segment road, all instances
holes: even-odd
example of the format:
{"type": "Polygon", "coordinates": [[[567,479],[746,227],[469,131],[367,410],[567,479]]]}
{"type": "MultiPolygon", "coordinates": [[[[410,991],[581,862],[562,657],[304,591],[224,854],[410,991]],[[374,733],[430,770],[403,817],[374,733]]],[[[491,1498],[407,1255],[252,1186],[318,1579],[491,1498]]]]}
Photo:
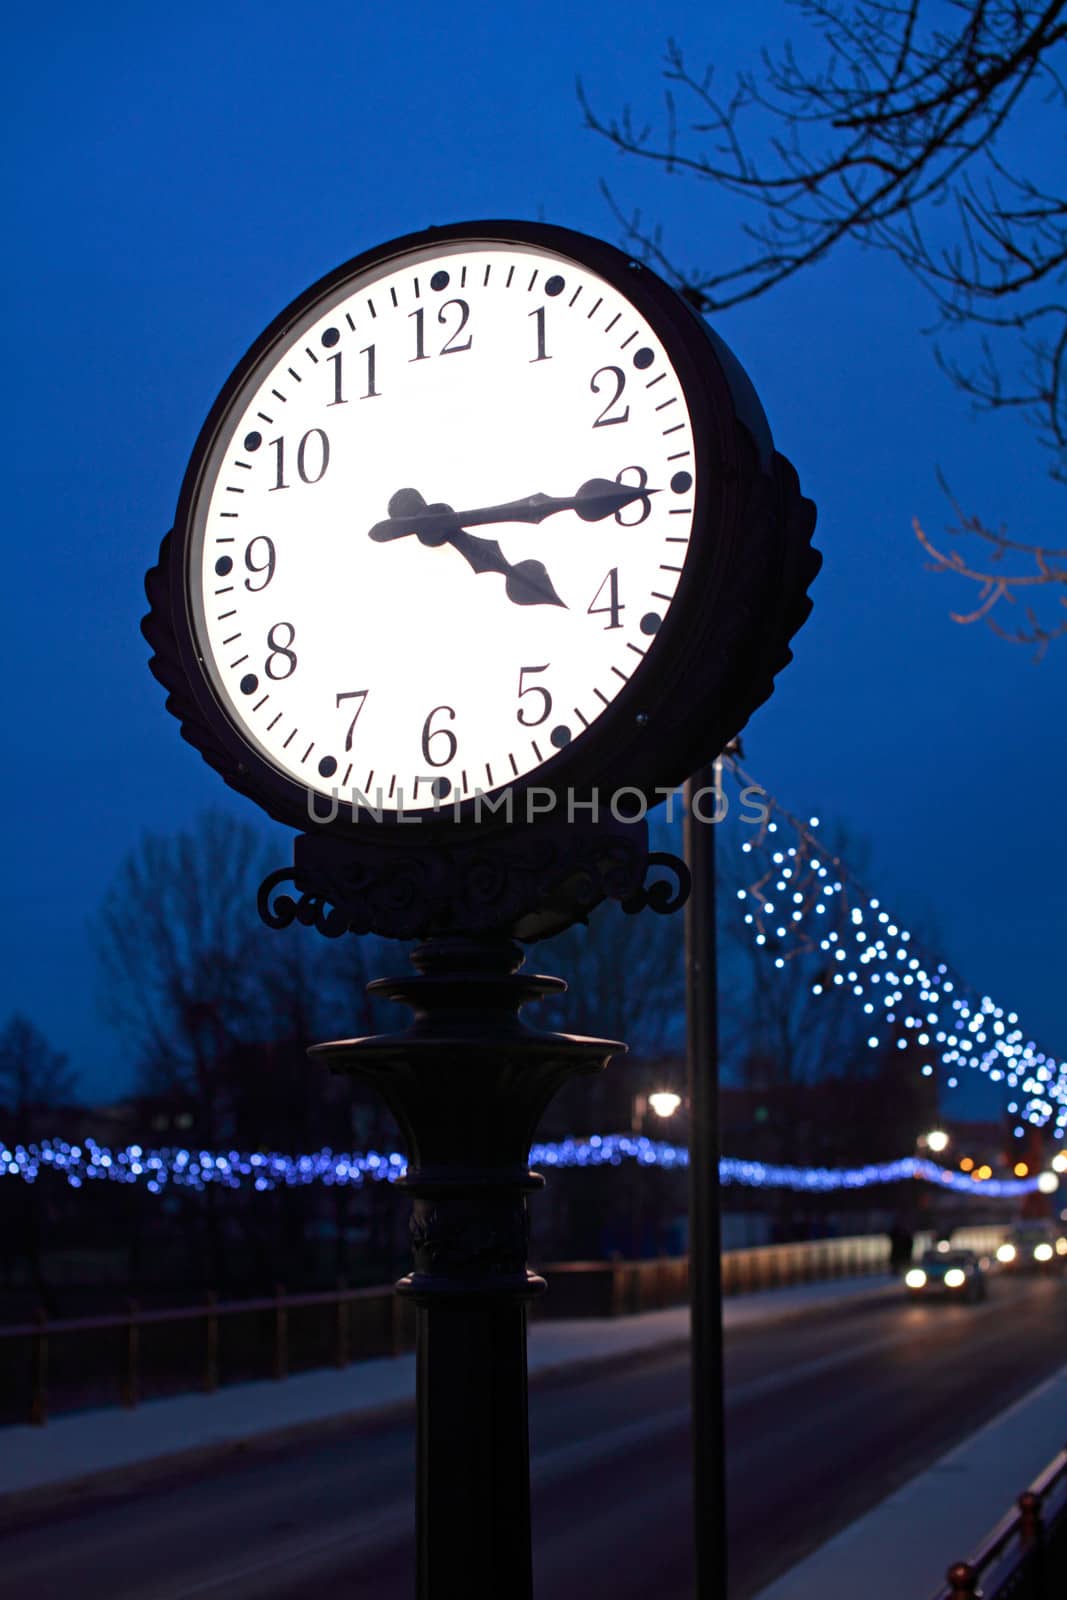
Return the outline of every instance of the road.
{"type": "MultiPolygon", "coordinates": [[[[726,1343],[732,1600],[743,1600],[1064,1363],[1067,1283],[1059,1279],[997,1281],[986,1305],[886,1304],[838,1309],[824,1318],[738,1331],[726,1343]]],[[[298,1446],[260,1448],[200,1472],[89,1500],[79,1510],[46,1513],[0,1534],[0,1595],[24,1600],[302,1600],[321,1591],[347,1600],[409,1600],[413,1590],[411,1547],[412,1423],[397,1417],[298,1446]]],[[[676,1349],[592,1374],[543,1380],[530,1393],[536,1593],[554,1600],[576,1600],[607,1583],[613,1600],[684,1600],[690,1593],[687,1359],[676,1349]]],[[[946,1561],[958,1554],[946,1529],[946,1561]]]]}

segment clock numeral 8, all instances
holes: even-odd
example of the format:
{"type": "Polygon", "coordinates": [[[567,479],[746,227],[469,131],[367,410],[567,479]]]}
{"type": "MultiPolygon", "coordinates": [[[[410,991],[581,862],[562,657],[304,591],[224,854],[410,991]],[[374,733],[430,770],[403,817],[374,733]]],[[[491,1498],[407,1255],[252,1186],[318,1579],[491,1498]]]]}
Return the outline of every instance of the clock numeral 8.
{"type": "Polygon", "coordinates": [[[439,705],[428,714],[423,727],[421,739],[422,756],[430,766],[439,768],[448,765],[455,757],[459,746],[455,735],[450,728],[445,727],[431,728],[432,719],[440,712],[445,712],[450,720],[455,720],[456,712],[451,706],[439,705]],[[435,740],[444,740],[447,747],[447,753],[435,757],[431,750],[431,743],[435,740]]]}
{"type": "Polygon", "coordinates": [[[286,620],[272,625],[267,635],[267,642],[270,651],[264,665],[264,671],[269,678],[276,681],[287,679],[295,671],[297,664],[297,655],[291,648],[295,640],[295,627],[286,620]],[[278,637],[279,630],[288,630],[288,635],[283,640],[278,637]],[[278,668],[277,664],[279,660],[286,663],[284,670],[278,668]]]}

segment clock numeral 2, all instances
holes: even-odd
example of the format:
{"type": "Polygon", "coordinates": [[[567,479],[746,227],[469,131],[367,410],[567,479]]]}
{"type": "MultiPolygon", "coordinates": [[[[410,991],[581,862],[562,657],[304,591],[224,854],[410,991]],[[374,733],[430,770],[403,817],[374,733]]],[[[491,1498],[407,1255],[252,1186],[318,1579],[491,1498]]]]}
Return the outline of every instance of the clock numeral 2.
{"type": "MultiPolygon", "coordinates": [[[[442,326],[447,328],[449,321],[448,312],[451,307],[457,307],[459,311],[459,321],[438,354],[460,353],[472,348],[472,336],[468,335],[464,342],[457,342],[468,322],[470,313],[468,303],[461,299],[450,299],[439,309],[437,320],[442,326]]],[[[418,361],[428,359],[425,347],[425,308],[419,307],[409,315],[409,320],[414,318],[416,326],[416,355],[410,361],[418,361]]]]}
{"type": "Polygon", "coordinates": [[[588,615],[608,614],[610,619],[604,630],[608,631],[621,627],[619,616],[624,606],[619,599],[618,568],[612,568],[603,580],[586,611],[588,615]],[[608,604],[597,605],[606,587],[608,591],[608,604]]]}
{"type": "Polygon", "coordinates": [[[289,622],[284,621],[273,624],[267,635],[267,644],[270,650],[264,665],[264,671],[269,678],[276,681],[287,679],[295,671],[297,664],[297,656],[291,647],[295,641],[295,627],[289,622]],[[288,635],[284,639],[278,638],[279,630],[288,630],[288,635]],[[283,670],[276,666],[279,659],[286,664],[283,670]]]}
{"type": "Polygon", "coordinates": [[[616,366],[606,366],[598,369],[590,381],[590,388],[593,393],[599,395],[602,387],[598,380],[608,373],[614,380],[614,393],[592,425],[596,427],[625,423],[629,418],[629,409],[628,405],[619,413],[615,415],[609,414],[618,403],[624,391],[626,380],[624,371],[616,366]]]}
{"type": "Polygon", "coordinates": [[[524,685],[524,677],[528,674],[538,674],[549,670],[549,663],[542,666],[528,666],[520,669],[518,693],[520,699],[528,695],[537,695],[541,696],[542,708],[540,715],[527,717],[524,713],[525,708],[520,706],[517,712],[517,721],[525,727],[537,727],[544,723],[550,715],[552,707],[552,696],[546,688],[538,684],[524,685]]]}
{"type": "Polygon", "coordinates": [[[447,765],[456,757],[458,742],[455,735],[450,728],[445,727],[431,728],[432,719],[440,712],[446,713],[449,720],[455,720],[456,712],[451,706],[440,705],[432,709],[426,719],[422,731],[421,742],[422,756],[431,767],[442,767],[447,765]],[[435,757],[431,750],[431,741],[444,739],[448,753],[435,757]]]}
{"type": "MultiPolygon", "coordinates": [[[[314,428],[303,435],[297,447],[297,470],[299,478],[306,484],[314,484],[322,479],[329,465],[330,449],[328,437],[322,429],[314,428]],[[313,449],[317,449],[319,454],[318,471],[309,471],[308,445],[314,438],[319,442],[313,449]]],[[[276,452],[276,481],[271,487],[271,492],[288,488],[289,484],[285,480],[285,442],[283,436],[269,443],[276,452]]]]}
{"type": "Polygon", "coordinates": [[[336,697],[336,707],[340,708],[343,701],[351,699],[358,699],[358,704],[347,731],[344,744],[344,750],[349,753],[352,748],[354,730],[365,703],[369,691],[363,690],[338,693],[336,697]]]}

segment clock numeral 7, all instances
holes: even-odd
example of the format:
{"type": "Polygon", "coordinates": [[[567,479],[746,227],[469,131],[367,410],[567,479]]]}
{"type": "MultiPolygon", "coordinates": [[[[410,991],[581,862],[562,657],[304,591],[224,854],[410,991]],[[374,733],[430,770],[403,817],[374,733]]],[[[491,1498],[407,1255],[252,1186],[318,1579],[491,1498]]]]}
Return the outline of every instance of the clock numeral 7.
{"type": "Polygon", "coordinates": [[[587,610],[587,614],[592,615],[606,614],[610,616],[610,621],[605,627],[605,632],[621,627],[620,614],[625,607],[619,600],[618,568],[612,568],[603,580],[587,610]],[[606,587],[608,593],[607,604],[597,605],[606,587]]]}
{"type": "Polygon", "coordinates": [[[340,708],[343,701],[350,699],[357,699],[358,703],[346,734],[344,745],[344,750],[349,753],[352,749],[354,729],[365,704],[369,691],[363,690],[338,693],[336,697],[336,707],[340,708]]]}
{"type": "Polygon", "coordinates": [[[552,696],[546,688],[538,684],[524,685],[524,677],[528,674],[542,673],[549,670],[549,664],[520,668],[518,694],[520,699],[527,695],[540,695],[542,704],[541,715],[529,717],[523,714],[526,708],[520,706],[516,713],[518,722],[527,727],[541,726],[548,718],[552,708],[552,696]]]}

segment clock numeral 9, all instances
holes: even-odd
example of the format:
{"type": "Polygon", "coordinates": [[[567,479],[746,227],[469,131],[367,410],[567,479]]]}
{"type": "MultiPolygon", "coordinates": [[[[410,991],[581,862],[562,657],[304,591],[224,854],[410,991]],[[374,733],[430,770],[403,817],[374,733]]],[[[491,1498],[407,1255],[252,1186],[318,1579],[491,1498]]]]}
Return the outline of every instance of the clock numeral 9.
{"type": "Polygon", "coordinates": [[[618,403],[624,391],[626,380],[624,371],[616,366],[606,366],[598,369],[590,381],[590,390],[599,396],[602,386],[598,380],[609,374],[614,384],[614,393],[592,425],[596,427],[625,423],[629,418],[629,409],[628,404],[619,414],[609,415],[618,403]]]}
{"type": "Polygon", "coordinates": [[[244,551],[244,562],[249,572],[254,575],[263,575],[263,582],[255,583],[249,578],[244,579],[244,586],[251,592],[260,592],[268,586],[274,576],[276,557],[274,542],[269,537],[260,535],[253,538],[244,551]],[[255,553],[260,546],[259,555],[255,553]]]}
{"type": "Polygon", "coordinates": [[[619,600],[618,568],[612,568],[603,580],[586,611],[590,615],[607,614],[611,619],[605,627],[605,632],[622,626],[619,618],[621,610],[626,608],[619,600]],[[597,605],[606,588],[608,592],[607,604],[597,605]]]}
{"type": "MultiPolygon", "coordinates": [[[[447,314],[450,307],[457,307],[459,311],[459,321],[438,354],[460,353],[473,347],[471,334],[461,343],[457,342],[469,319],[469,304],[463,299],[450,299],[439,309],[437,320],[442,326],[447,328],[449,320],[447,314]]],[[[409,315],[409,319],[414,319],[416,326],[416,355],[410,361],[419,361],[428,359],[425,347],[425,309],[421,306],[409,315]]]]}
{"type": "Polygon", "coordinates": [[[546,688],[538,684],[523,685],[524,675],[546,672],[549,668],[550,663],[542,666],[531,666],[520,669],[518,693],[520,699],[528,695],[540,695],[542,707],[540,715],[527,717],[523,712],[528,709],[520,706],[517,712],[517,721],[525,727],[537,727],[544,723],[550,715],[552,708],[552,696],[546,688]]]}
{"type": "Polygon", "coordinates": [[[432,709],[424,723],[421,739],[422,756],[430,766],[439,768],[448,765],[455,757],[459,746],[455,735],[450,728],[444,727],[431,728],[431,723],[440,711],[446,713],[449,720],[454,720],[457,712],[448,705],[440,705],[432,709]],[[441,745],[437,745],[438,755],[432,753],[430,742],[444,740],[447,752],[440,755],[441,745]]]}
{"type": "Polygon", "coordinates": [[[291,647],[295,641],[295,627],[286,620],[272,625],[267,635],[267,644],[270,650],[264,665],[265,674],[274,681],[284,680],[291,676],[297,665],[297,656],[291,647]],[[279,630],[288,630],[287,637],[283,639],[279,637],[279,630]],[[279,661],[285,663],[284,668],[278,666],[279,661]]]}
{"type": "MultiPolygon", "coordinates": [[[[638,502],[634,502],[614,513],[614,518],[619,525],[625,527],[637,527],[647,519],[651,511],[651,500],[649,495],[642,495],[638,502]],[[638,508],[638,516],[628,520],[624,513],[628,513],[638,508]]],[[[633,486],[642,490],[647,487],[648,479],[647,470],[640,466],[635,465],[624,467],[616,476],[615,482],[624,485],[624,473],[634,473],[638,475],[637,482],[633,486]]]]}
{"type": "MultiPolygon", "coordinates": [[[[314,484],[322,479],[329,465],[330,449],[328,437],[322,429],[314,428],[303,435],[297,447],[297,470],[299,478],[306,484],[314,484]],[[311,440],[319,441],[312,448],[310,462],[308,447],[311,440]],[[317,452],[317,470],[310,470],[316,465],[315,458],[317,452]]],[[[289,484],[285,480],[285,442],[283,436],[269,443],[276,452],[276,481],[271,487],[271,492],[288,488],[289,484]]]]}

